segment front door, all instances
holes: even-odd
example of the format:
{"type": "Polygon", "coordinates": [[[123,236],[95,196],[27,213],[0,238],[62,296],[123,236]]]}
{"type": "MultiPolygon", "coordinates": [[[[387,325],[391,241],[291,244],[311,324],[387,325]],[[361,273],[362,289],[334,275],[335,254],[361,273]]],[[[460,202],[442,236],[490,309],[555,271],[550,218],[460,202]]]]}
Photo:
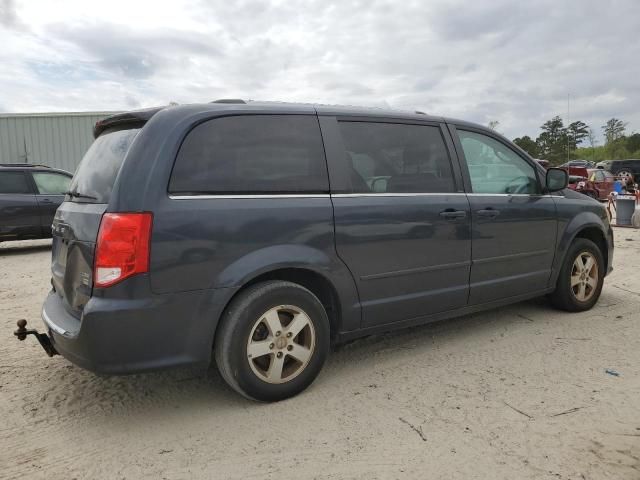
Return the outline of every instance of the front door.
{"type": "Polygon", "coordinates": [[[56,210],[64,200],[64,192],[68,191],[71,177],[60,173],[50,172],[34,171],[32,174],[36,189],[36,195],[40,211],[40,222],[43,235],[47,236],[51,234],[51,228],[56,210]]]}
{"type": "Polygon", "coordinates": [[[472,217],[472,260],[469,303],[473,305],[540,292],[548,286],[555,250],[557,227],[556,207],[552,197],[542,192],[537,169],[533,162],[518,153],[498,137],[476,131],[457,128],[457,144],[463,155],[463,173],[466,178],[472,217]]]}
{"type": "Polygon", "coordinates": [[[443,130],[438,124],[409,124],[327,118],[321,118],[329,165],[334,209],[336,249],[339,256],[347,265],[356,281],[362,308],[362,325],[366,327],[406,320],[465,306],[468,298],[468,283],[471,253],[469,204],[458,176],[460,171],[453,169],[443,130]]]}

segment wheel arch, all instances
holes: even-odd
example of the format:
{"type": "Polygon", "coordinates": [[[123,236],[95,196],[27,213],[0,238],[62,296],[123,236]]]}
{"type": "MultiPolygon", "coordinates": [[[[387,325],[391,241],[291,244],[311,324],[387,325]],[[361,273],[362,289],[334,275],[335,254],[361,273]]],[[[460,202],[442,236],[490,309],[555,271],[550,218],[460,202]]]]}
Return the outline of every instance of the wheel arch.
{"type": "Polygon", "coordinates": [[[563,253],[557,256],[550,285],[555,285],[561,268],[565,261],[570,245],[578,238],[584,238],[589,240],[596,244],[602,253],[605,263],[606,269],[610,263],[606,229],[603,222],[594,214],[589,212],[585,212],[586,217],[579,215],[567,226],[559,243],[559,250],[563,253]]]}
{"type": "Polygon", "coordinates": [[[580,238],[588,239],[597,245],[601,252],[603,256],[605,261],[605,265],[608,265],[609,260],[608,257],[608,248],[605,234],[600,227],[596,226],[587,226],[576,232],[571,242],[575,241],[575,239],[580,238]]]}
{"type": "MultiPolygon", "coordinates": [[[[235,262],[224,270],[218,277],[216,284],[231,287],[232,294],[227,298],[220,312],[224,312],[228,306],[241,292],[258,283],[270,280],[290,281],[306,288],[316,295],[325,308],[330,322],[331,336],[335,337],[339,332],[354,330],[360,327],[361,316],[359,300],[354,280],[343,262],[336,257],[332,258],[323,251],[308,246],[294,245],[283,245],[259,250],[235,262]]],[[[217,322],[216,331],[219,327],[221,322],[217,322]]]]}
{"type": "Polygon", "coordinates": [[[332,337],[338,332],[342,323],[342,311],[339,294],[332,282],[323,275],[311,269],[298,267],[290,267],[286,268],[281,268],[269,271],[256,276],[246,283],[236,294],[236,295],[247,288],[264,281],[275,280],[288,281],[302,286],[314,294],[320,301],[325,309],[330,325],[330,330],[332,337]]]}

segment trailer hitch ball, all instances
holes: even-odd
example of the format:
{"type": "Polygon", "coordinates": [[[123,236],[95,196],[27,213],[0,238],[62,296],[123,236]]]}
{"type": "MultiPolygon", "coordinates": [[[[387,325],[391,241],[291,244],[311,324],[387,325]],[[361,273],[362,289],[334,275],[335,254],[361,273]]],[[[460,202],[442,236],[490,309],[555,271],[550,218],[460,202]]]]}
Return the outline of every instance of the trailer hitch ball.
{"type": "Polygon", "coordinates": [[[18,328],[14,333],[17,337],[21,341],[26,339],[27,333],[26,324],[27,326],[27,322],[25,319],[21,319],[16,322],[18,323],[17,324],[18,328]]]}
{"type": "Polygon", "coordinates": [[[25,340],[28,335],[34,335],[38,341],[49,357],[53,357],[54,356],[59,354],[51,342],[50,338],[44,333],[40,333],[34,329],[26,329],[27,322],[24,318],[17,321],[18,329],[14,331],[14,335],[21,341],[25,340]]]}

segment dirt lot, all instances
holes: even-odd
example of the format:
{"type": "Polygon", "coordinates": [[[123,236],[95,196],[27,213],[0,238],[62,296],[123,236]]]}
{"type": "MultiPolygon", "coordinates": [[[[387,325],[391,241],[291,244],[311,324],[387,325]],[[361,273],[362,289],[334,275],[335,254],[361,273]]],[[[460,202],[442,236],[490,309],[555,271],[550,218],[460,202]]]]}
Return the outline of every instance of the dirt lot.
{"type": "Polygon", "coordinates": [[[213,369],[205,375],[189,370],[125,377],[99,377],[75,367],[59,356],[50,360],[32,338],[22,343],[13,338],[16,319],[25,318],[38,328],[41,302],[49,288],[49,241],[2,244],[0,250],[0,477],[37,479],[246,478],[301,479],[389,478],[498,479],[640,479],[640,231],[616,229],[615,271],[607,280],[599,305],[584,316],[556,312],[540,299],[465,318],[364,339],[334,351],[322,374],[308,391],[294,399],[270,405],[252,403],[231,392],[213,369]]]}

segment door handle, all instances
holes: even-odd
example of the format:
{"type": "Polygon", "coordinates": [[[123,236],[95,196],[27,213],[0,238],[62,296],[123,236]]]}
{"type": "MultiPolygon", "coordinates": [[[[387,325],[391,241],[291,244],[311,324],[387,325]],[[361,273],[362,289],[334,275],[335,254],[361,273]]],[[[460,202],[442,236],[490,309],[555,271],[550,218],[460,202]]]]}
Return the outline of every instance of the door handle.
{"type": "Polygon", "coordinates": [[[452,219],[462,218],[466,217],[466,212],[462,210],[458,210],[448,209],[439,213],[440,216],[447,219],[454,220],[452,219]]]}
{"type": "Polygon", "coordinates": [[[476,211],[477,216],[493,218],[497,217],[500,213],[500,211],[492,208],[486,208],[488,209],[483,209],[476,211]]]}
{"type": "Polygon", "coordinates": [[[50,200],[48,199],[45,199],[41,200],[41,203],[44,204],[50,204],[54,203],[50,200]]]}

